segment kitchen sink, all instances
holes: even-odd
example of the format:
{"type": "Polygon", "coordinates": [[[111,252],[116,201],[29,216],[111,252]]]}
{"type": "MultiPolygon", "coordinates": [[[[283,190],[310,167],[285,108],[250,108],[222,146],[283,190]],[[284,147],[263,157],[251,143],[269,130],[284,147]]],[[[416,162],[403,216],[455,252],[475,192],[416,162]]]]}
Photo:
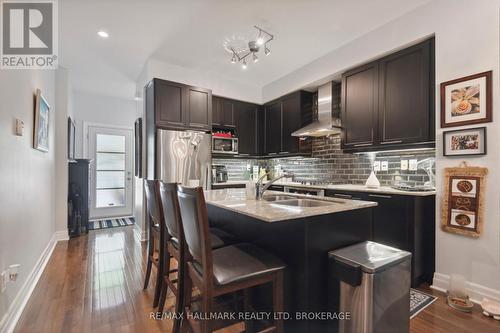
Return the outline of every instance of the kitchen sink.
{"type": "Polygon", "coordinates": [[[264,198],[263,199],[267,201],[273,201],[271,202],[279,201],[296,199],[297,198],[293,196],[281,195],[266,195],[262,197],[264,198]]]}
{"type": "Polygon", "coordinates": [[[336,204],[335,202],[331,202],[319,200],[309,199],[300,199],[294,198],[294,199],[275,201],[274,204],[279,205],[291,206],[298,207],[319,207],[335,205],[336,204]]]}

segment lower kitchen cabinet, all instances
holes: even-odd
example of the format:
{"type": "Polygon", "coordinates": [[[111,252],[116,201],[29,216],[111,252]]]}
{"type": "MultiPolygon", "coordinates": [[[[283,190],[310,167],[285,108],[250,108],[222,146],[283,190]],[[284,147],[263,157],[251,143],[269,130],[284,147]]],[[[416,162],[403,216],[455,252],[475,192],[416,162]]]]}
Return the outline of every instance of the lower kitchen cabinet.
{"type": "Polygon", "coordinates": [[[424,196],[396,195],[330,190],[325,190],[325,196],[332,197],[371,201],[377,202],[378,206],[373,209],[373,241],[408,251],[412,253],[412,288],[425,281],[431,283],[435,267],[435,195],[424,196]]]}

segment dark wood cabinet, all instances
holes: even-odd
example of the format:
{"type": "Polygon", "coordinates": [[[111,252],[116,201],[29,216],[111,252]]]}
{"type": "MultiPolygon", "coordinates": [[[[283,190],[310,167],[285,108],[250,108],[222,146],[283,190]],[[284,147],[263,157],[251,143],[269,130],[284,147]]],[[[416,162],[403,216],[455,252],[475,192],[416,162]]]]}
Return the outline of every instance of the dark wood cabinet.
{"type": "Polygon", "coordinates": [[[268,103],[264,107],[264,112],[265,116],[264,123],[265,129],[264,133],[265,141],[263,154],[269,156],[278,155],[310,154],[311,150],[311,146],[304,140],[291,136],[293,132],[312,122],[313,94],[305,91],[298,91],[268,103]]]}
{"type": "Polygon", "coordinates": [[[185,111],[186,117],[186,127],[188,128],[206,131],[210,131],[212,127],[212,97],[211,90],[208,89],[186,86],[185,89],[187,95],[186,100],[186,107],[185,111]]]}
{"type": "Polygon", "coordinates": [[[185,128],[185,89],[183,84],[162,80],[155,79],[151,83],[151,87],[147,86],[148,91],[145,97],[151,100],[146,103],[151,102],[149,106],[154,109],[155,120],[156,126],[167,128],[185,128]]]}
{"type": "Polygon", "coordinates": [[[282,129],[282,118],[281,101],[279,100],[265,105],[265,148],[264,153],[269,155],[270,154],[277,154],[281,151],[282,129]]]}
{"type": "Polygon", "coordinates": [[[212,101],[211,90],[202,88],[193,87],[183,84],[159,79],[155,78],[147,84],[145,88],[146,108],[146,117],[154,121],[154,126],[159,128],[170,129],[190,129],[206,131],[210,131],[212,124],[212,101]]]}
{"type": "Polygon", "coordinates": [[[373,62],[351,70],[342,75],[342,120],[344,129],[342,143],[342,148],[348,152],[426,147],[433,147],[435,139],[434,122],[434,38],[395,53],[373,62]]]}
{"type": "Polygon", "coordinates": [[[260,106],[254,104],[242,102],[235,102],[236,133],[238,138],[239,155],[258,156],[258,131],[257,114],[260,106]]]}
{"type": "Polygon", "coordinates": [[[426,42],[409,48],[384,58],[379,63],[379,140],[381,145],[386,145],[429,141],[430,137],[431,110],[433,101],[429,98],[432,92],[430,91],[431,69],[430,57],[431,41],[426,42]]]}
{"type": "Polygon", "coordinates": [[[355,69],[344,74],[342,80],[342,124],[344,128],[343,137],[343,147],[346,148],[366,147],[374,145],[377,127],[378,93],[378,63],[374,62],[355,69]]]}
{"type": "Polygon", "coordinates": [[[212,99],[212,107],[213,111],[212,126],[220,128],[234,128],[236,125],[236,105],[238,102],[233,100],[215,96],[212,99]]]}
{"type": "Polygon", "coordinates": [[[425,281],[431,282],[435,267],[435,195],[423,196],[395,195],[361,192],[330,190],[325,190],[325,196],[347,199],[363,200],[377,202],[378,206],[373,209],[373,217],[372,240],[376,242],[408,251],[412,253],[412,288],[425,281]]]}

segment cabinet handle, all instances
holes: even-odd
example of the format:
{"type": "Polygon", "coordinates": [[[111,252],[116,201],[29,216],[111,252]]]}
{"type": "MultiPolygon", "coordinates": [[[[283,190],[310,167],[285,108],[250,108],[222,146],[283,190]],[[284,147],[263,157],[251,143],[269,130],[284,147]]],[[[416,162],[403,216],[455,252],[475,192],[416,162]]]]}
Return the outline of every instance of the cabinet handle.
{"type": "Polygon", "coordinates": [[[394,141],[389,141],[381,142],[382,145],[387,144],[396,144],[404,142],[401,140],[392,140],[394,141]]]}
{"type": "Polygon", "coordinates": [[[389,198],[389,199],[393,197],[389,195],[381,195],[373,194],[369,194],[370,197],[383,198],[389,198]]]}
{"type": "Polygon", "coordinates": [[[240,153],[237,155],[242,156],[250,156],[250,154],[246,153],[240,153]]]}
{"type": "Polygon", "coordinates": [[[287,154],[290,152],[285,151],[283,152],[278,153],[280,154],[287,154]]]}
{"type": "Polygon", "coordinates": [[[362,144],[358,144],[354,145],[354,147],[358,147],[369,146],[373,145],[373,143],[366,143],[362,144]]]}
{"type": "Polygon", "coordinates": [[[268,153],[268,155],[277,155],[277,153],[268,153]]]}

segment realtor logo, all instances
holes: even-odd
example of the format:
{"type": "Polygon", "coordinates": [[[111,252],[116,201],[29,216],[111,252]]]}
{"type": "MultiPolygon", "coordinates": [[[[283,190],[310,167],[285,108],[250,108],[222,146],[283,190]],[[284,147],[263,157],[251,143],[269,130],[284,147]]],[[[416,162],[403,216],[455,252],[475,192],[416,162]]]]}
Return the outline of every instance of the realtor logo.
{"type": "Polygon", "coordinates": [[[57,0],[47,0],[43,1],[35,0],[1,0],[1,51],[0,68],[5,69],[55,69],[57,65],[57,0]]]}

